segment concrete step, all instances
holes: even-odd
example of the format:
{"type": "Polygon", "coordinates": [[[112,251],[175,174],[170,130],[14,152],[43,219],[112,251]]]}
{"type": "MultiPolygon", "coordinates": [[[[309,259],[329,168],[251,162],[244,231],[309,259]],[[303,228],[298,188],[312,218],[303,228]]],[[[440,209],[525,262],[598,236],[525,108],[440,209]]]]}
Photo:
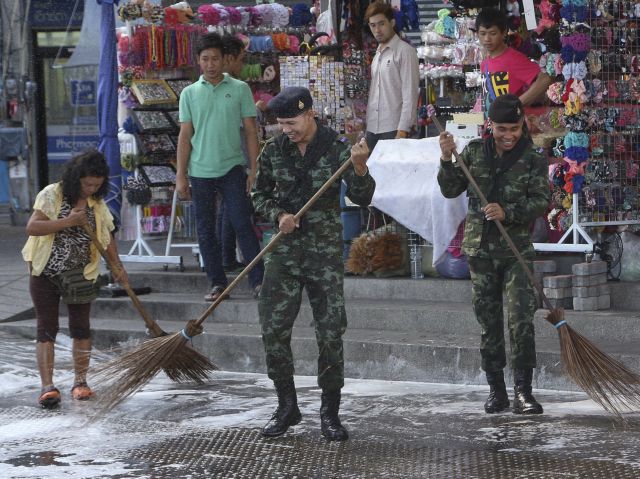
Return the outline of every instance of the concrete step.
{"type": "MultiPolygon", "coordinates": [[[[454,280],[442,278],[426,278],[419,280],[407,278],[382,278],[347,276],[345,280],[345,297],[359,299],[409,299],[471,303],[471,282],[467,280],[454,280]]],[[[198,271],[172,272],[140,270],[133,269],[128,273],[133,286],[150,286],[153,292],[172,293],[183,291],[199,294],[203,297],[209,289],[209,283],[204,273],[198,271]]],[[[612,309],[626,311],[640,311],[640,282],[610,282],[612,309]]],[[[242,280],[233,294],[250,295],[250,290],[247,280],[242,280]]],[[[231,281],[236,275],[230,274],[227,279],[231,281]]]]}
{"type": "MultiPolygon", "coordinates": [[[[471,303],[453,303],[440,301],[347,299],[346,306],[349,328],[364,329],[375,331],[386,330],[435,336],[452,334],[478,335],[480,331],[471,303]]],[[[604,311],[565,311],[565,317],[572,327],[593,340],[640,340],[640,312],[604,311]]],[[[166,321],[184,321],[199,318],[211,304],[202,300],[202,296],[193,294],[162,293],[142,296],[141,301],[152,318],[162,324],[166,321]]],[[[213,313],[209,321],[233,324],[259,324],[257,301],[248,296],[234,295],[232,299],[221,303],[213,313]]],[[[92,307],[92,319],[136,320],[140,317],[128,298],[98,299],[92,307]]],[[[536,336],[540,338],[555,338],[558,332],[546,322],[547,310],[538,310],[535,321],[536,336]]],[[[311,307],[303,294],[303,302],[295,324],[313,326],[313,319],[311,307]]],[[[64,305],[61,309],[61,315],[66,315],[64,305]]]]}
{"type": "MultiPolygon", "coordinates": [[[[470,281],[439,278],[427,278],[420,280],[414,280],[407,278],[372,278],[347,276],[345,280],[345,298],[375,299],[420,299],[440,301],[471,302],[471,286],[470,281]]],[[[128,272],[132,286],[149,286],[153,292],[170,293],[181,292],[200,293],[203,298],[210,286],[204,273],[191,271],[185,272],[138,271],[133,270],[128,272]]],[[[231,294],[249,294],[249,286],[247,280],[242,280],[231,294]]],[[[227,280],[231,281],[236,275],[229,275],[227,280]]]]}
{"type": "MultiPolygon", "coordinates": [[[[350,328],[345,335],[345,375],[349,378],[361,378],[449,383],[485,384],[484,375],[480,369],[480,360],[477,337],[459,334],[436,337],[411,331],[406,332],[350,328]]],[[[205,325],[205,334],[194,338],[194,347],[207,356],[223,370],[246,372],[265,372],[263,348],[258,324],[247,324],[210,322],[205,325]]],[[[575,388],[563,371],[557,338],[537,339],[538,363],[535,380],[535,387],[539,388],[569,390],[575,388]]],[[[138,321],[108,320],[92,320],[95,347],[101,349],[121,346],[126,342],[130,347],[132,338],[142,340],[144,336],[138,321]]],[[[315,375],[317,366],[317,349],[314,330],[298,323],[294,329],[292,346],[297,374],[315,375]]],[[[636,342],[604,341],[597,345],[635,371],[640,371],[640,358],[636,342]]],[[[35,319],[20,322],[4,323],[0,327],[32,339],[35,334],[35,319]]],[[[163,322],[166,331],[176,331],[184,326],[184,322],[163,322]]],[[[61,331],[68,333],[64,326],[61,331]]]]}

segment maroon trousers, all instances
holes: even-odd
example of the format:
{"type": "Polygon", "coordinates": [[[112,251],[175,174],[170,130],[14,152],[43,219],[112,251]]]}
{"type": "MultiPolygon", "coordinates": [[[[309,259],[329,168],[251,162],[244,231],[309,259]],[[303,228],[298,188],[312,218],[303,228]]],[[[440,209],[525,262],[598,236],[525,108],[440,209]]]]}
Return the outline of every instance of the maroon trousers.
{"type": "MultiPolygon", "coordinates": [[[[54,342],[59,329],[59,306],[61,297],[57,287],[53,282],[46,277],[42,276],[30,276],[30,292],[36,312],[37,324],[37,342],[54,342]]],[[[82,304],[67,305],[68,311],[70,337],[76,339],[88,339],[91,337],[90,326],[90,317],[91,303],[82,304]]]]}

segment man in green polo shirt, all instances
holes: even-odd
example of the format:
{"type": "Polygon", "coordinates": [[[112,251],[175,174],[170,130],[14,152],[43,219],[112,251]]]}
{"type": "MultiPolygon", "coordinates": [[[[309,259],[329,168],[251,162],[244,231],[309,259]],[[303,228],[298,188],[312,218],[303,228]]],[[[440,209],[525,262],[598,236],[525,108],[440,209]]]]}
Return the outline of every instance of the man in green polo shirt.
{"type": "MultiPolygon", "coordinates": [[[[257,157],[259,150],[255,117],[256,111],[251,90],[247,84],[223,73],[223,45],[220,35],[208,32],[199,39],[196,50],[202,74],[198,81],[183,90],[180,97],[179,114],[181,125],[178,143],[176,188],[181,199],[192,199],[194,203],[199,247],[207,275],[211,283],[211,292],[204,297],[209,301],[216,301],[228,284],[222,263],[221,249],[215,231],[216,195],[221,194],[237,237],[243,257],[249,262],[259,253],[259,244],[251,223],[248,195],[255,179],[257,157]],[[250,168],[248,176],[244,173],[246,161],[241,148],[239,124],[243,125],[250,168]]],[[[260,289],[264,270],[261,262],[249,274],[249,281],[256,297],[260,289]]]]}

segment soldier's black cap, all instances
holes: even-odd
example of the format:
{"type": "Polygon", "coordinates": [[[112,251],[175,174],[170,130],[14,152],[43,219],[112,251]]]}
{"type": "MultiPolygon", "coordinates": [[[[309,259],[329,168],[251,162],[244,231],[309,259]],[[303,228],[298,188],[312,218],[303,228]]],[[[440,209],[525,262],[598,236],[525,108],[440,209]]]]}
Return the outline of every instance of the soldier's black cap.
{"type": "Polygon", "coordinates": [[[313,102],[309,89],[301,87],[286,87],[277,95],[269,101],[268,106],[269,110],[278,118],[293,118],[312,108],[313,102]]]}
{"type": "Polygon", "coordinates": [[[488,115],[491,120],[496,123],[518,123],[524,116],[524,109],[520,100],[516,95],[506,94],[496,98],[491,104],[488,115]]]}

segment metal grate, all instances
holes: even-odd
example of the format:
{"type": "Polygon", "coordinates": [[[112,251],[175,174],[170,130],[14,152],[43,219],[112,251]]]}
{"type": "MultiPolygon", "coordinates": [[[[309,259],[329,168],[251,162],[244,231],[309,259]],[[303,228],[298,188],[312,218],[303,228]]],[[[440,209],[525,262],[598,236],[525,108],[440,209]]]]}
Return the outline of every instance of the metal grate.
{"type": "MultiPolygon", "coordinates": [[[[400,437],[383,423],[359,437],[356,429],[351,440],[345,443],[327,443],[316,430],[309,432],[297,426],[294,433],[275,439],[263,439],[258,429],[238,428],[217,429],[191,428],[170,422],[123,418],[111,418],[99,454],[80,463],[70,452],[70,447],[57,449],[65,439],[45,434],[33,434],[26,449],[22,439],[4,439],[0,447],[0,453],[23,449],[23,454],[3,458],[3,462],[16,467],[67,466],[75,467],[105,465],[115,463],[128,464],[132,472],[123,473],[121,469],[99,477],[118,479],[131,477],[176,478],[206,478],[244,479],[248,478],[275,479],[368,479],[458,478],[473,479],[563,479],[572,478],[635,479],[640,477],[640,466],[635,460],[635,445],[625,452],[625,447],[620,448],[617,460],[605,459],[593,451],[611,448],[611,441],[600,433],[585,436],[582,443],[568,444],[563,448],[544,451],[539,448],[549,434],[556,436],[559,429],[567,428],[568,424],[560,422],[546,424],[531,420],[515,422],[507,416],[486,430],[488,437],[471,439],[465,431],[451,425],[448,420],[432,416],[425,428],[424,438],[409,433],[400,437]],[[108,439],[127,436],[125,443],[108,439]],[[441,432],[433,436],[433,427],[441,432]],[[537,448],[535,452],[528,452],[529,447],[537,448]]],[[[37,429],[70,417],[64,409],[58,412],[44,411],[29,407],[15,407],[0,413],[0,423],[9,424],[19,419],[23,428],[33,427],[37,429]]],[[[573,429],[581,429],[579,419],[573,418],[573,429]]],[[[470,430],[477,430],[471,417],[470,430]]]]}
{"type": "Polygon", "coordinates": [[[192,477],[259,478],[399,478],[540,479],[567,478],[625,478],[634,479],[640,476],[640,468],[623,464],[537,453],[460,449],[412,444],[352,441],[345,443],[328,443],[319,437],[303,436],[288,436],[274,440],[264,440],[258,430],[228,429],[219,431],[198,432],[162,442],[151,448],[133,451],[132,460],[153,465],[154,477],[175,477],[177,464],[182,464],[185,473],[192,477]]]}

